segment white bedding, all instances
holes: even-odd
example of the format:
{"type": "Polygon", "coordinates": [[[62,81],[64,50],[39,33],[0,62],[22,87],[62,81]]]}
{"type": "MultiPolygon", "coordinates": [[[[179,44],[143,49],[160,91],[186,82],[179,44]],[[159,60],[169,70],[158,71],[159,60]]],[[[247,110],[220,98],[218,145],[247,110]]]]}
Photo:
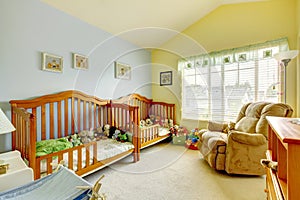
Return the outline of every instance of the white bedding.
{"type": "Polygon", "coordinates": [[[165,136],[169,134],[170,132],[168,128],[160,127],[159,126],[159,131],[158,136],[165,136]]]}

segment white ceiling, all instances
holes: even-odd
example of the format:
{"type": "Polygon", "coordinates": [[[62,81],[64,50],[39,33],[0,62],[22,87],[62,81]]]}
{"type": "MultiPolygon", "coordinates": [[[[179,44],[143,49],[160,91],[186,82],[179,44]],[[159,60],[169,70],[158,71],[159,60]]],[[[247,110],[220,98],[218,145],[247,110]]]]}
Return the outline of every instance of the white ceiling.
{"type": "Polygon", "coordinates": [[[248,2],[265,1],[263,0],[40,0],[54,7],[108,32],[121,37],[141,47],[157,47],[167,41],[179,32],[181,32],[188,27],[218,7],[225,4],[244,3],[248,2]]]}

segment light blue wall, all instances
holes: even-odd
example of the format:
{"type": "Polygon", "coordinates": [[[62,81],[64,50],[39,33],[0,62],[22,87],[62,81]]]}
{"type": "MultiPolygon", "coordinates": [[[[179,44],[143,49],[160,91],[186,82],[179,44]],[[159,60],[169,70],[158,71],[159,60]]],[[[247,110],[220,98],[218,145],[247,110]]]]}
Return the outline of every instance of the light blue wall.
{"type": "MultiPolygon", "coordinates": [[[[0,98],[0,106],[7,115],[10,116],[10,109],[9,100],[14,99],[23,99],[55,92],[72,89],[78,90],[106,99],[115,98],[135,92],[140,93],[151,98],[151,53],[104,31],[90,25],[67,14],[57,10],[37,0],[0,0],[0,69],[0,89],[1,93],[0,98]],[[40,52],[46,52],[64,57],[63,73],[58,73],[43,71],[41,69],[42,57],[40,52]],[[131,65],[132,69],[131,80],[114,79],[114,62],[115,60],[131,65]],[[72,69],[72,52],[89,56],[90,67],[87,71],[72,69]]],[[[0,152],[7,150],[11,147],[10,134],[0,136],[0,152]]]]}

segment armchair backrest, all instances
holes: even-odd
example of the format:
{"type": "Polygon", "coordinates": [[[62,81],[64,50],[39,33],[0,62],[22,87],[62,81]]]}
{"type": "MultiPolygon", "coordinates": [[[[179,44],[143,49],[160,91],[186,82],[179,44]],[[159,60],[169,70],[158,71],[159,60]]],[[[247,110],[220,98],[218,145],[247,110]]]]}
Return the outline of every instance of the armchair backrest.
{"type": "Polygon", "coordinates": [[[254,103],[248,103],[244,105],[241,109],[237,118],[235,126],[235,130],[236,130],[249,133],[258,133],[263,134],[267,139],[268,135],[268,124],[265,116],[291,117],[293,113],[293,110],[289,105],[281,103],[260,102],[256,102],[254,103]]]}

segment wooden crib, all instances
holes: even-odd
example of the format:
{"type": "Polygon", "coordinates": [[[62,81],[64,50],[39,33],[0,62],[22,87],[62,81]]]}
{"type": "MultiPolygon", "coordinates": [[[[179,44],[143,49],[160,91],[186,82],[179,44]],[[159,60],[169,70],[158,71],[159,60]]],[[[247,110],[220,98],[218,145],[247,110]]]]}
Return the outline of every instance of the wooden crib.
{"type": "Polygon", "coordinates": [[[93,96],[87,95],[81,92],[73,90],[69,90],[54,94],[50,94],[26,100],[11,100],[12,123],[17,128],[12,134],[12,150],[17,150],[21,152],[21,156],[27,161],[29,166],[34,170],[34,178],[37,179],[41,177],[41,169],[44,168],[46,174],[51,174],[53,169],[51,165],[55,158],[57,162],[67,159],[67,167],[75,171],[77,175],[83,176],[102,168],[133,153],[134,161],[138,161],[139,157],[140,141],[137,139],[139,134],[138,129],[139,116],[138,107],[122,104],[111,104],[109,100],[103,100],[93,96]],[[37,157],[36,156],[36,145],[37,141],[54,139],[66,137],[84,130],[93,130],[106,124],[110,124],[112,126],[121,127],[132,134],[132,140],[133,148],[131,148],[111,157],[100,160],[97,158],[102,156],[102,152],[99,152],[99,146],[98,141],[94,141],[60,151],[37,157]]]}
{"type": "MultiPolygon", "coordinates": [[[[153,100],[139,94],[134,93],[123,97],[121,97],[115,100],[111,100],[112,104],[124,104],[132,106],[136,106],[139,108],[138,113],[138,120],[144,120],[151,117],[160,118],[160,120],[168,120],[168,121],[172,120],[174,125],[176,123],[175,112],[175,104],[168,103],[164,102],[157,102],[153,100]]],[[[138,132],[139,138],[139,150],[155,144],[166,139],[170,137],[169,127],[161,127],[165,126],[160,123],[153,123],[152,125],[148,126],[141,127],[138,129],[139,133],[138,132]]]]}

